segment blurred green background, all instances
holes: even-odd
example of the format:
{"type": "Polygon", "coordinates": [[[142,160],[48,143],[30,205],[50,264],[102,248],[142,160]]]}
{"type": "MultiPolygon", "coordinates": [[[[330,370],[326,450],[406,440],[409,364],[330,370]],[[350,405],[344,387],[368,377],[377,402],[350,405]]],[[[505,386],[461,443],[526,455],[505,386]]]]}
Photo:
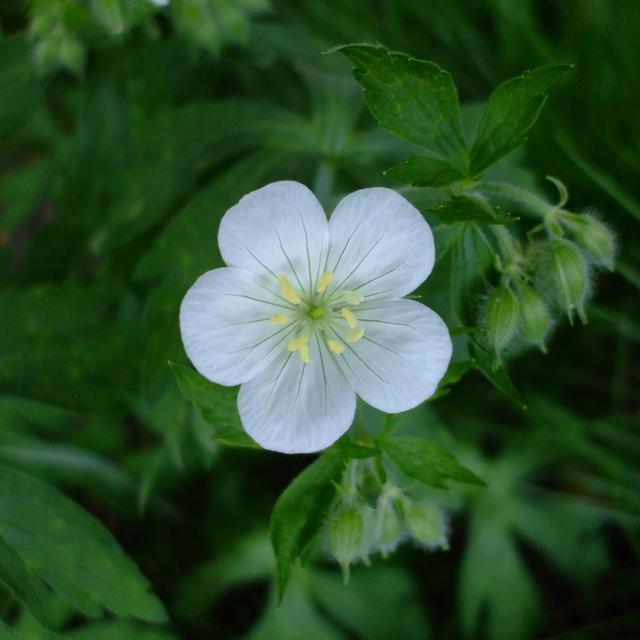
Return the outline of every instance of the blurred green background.
{"type": "MultiPolygon", "coordinates": [[[[640,3],[636,0],[324,0],[171,0],[165,6],[145,0],[4,0],[0,12],[0,463],[56,485],[104,524],[135,561],[166,608],[171,621],[159,627],[115,618],[91,623],[62,597],[49,595],[39,622],[7,588],[0,592],[1,638],[250,638],[287,639],[624,638],[640,637],[640,439],[639,398],[640,178],[640,3]],[[339,43],[372,41],[437,63],[452,73],[468,117],[500,81],[545,63],[575,63],[576,69],[555,89],[525,148],[513,154],[502,170],[511,181],[556,197],[543,176],[554,175],[568,186],[572,211],[593,207],[616,232],[620,243],[616,272],[598,276],[587,326],[559,324],[545,355],[529,351],[513,361],[509,372],[529,404],[524,413],[476,373],[468,375],[445,396],[401,417],[402,430],[440,439],[490,484],[488,490],[454,488],[438,497],[451,514],[449,551],[430,552],[405,544],[393,557],[355,568],[350,586],[343,586],[339,570],[322,555],[295,575],[281,608],[276,607],[267,523],[275,499],[311,458],[227,447],[214,440],[210,428],[180,394],[167,361],[187,364],[178,335],[177,312],[183,293],[199,274],[221,264],[215,240],[222,213],[248,191],[278,179],[296,179],[311,186],[329,211],[344,193],[369,185],[395,186],[381,172],[406,157],[408,146],[376,127],[344,57],[321,53],[339,43]]],[[[441,263],[423,291],[425,302],[447,316],[449,281],[441,263]]]]}

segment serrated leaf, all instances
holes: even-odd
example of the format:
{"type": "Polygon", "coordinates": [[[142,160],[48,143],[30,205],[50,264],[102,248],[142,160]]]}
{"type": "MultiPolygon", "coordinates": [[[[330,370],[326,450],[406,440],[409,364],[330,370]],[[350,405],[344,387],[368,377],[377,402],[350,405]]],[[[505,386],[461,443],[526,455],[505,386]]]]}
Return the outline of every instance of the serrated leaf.
{"type": "Polygon", "coordinates": [[[167,619],[163,604],[150,592],[148,583],[135,564],[122,550],[113,536],[101,523],[57,490],[18,471],[2,466],[0,470],[0,536],[22,560],[30,571],[87,616],[99,617],[105,609],[121,617],[133,617],[152,622],[162,622],[167,619]]]}
{"type": "Polygon", "coordinates": [[[323,454],[300,474],[283,492],[276,503],[272,513],[270,531],[273,548],[276,556],[279,597],[282,599],[294,563],[305,551],[320,529],[326,517],[335,494],[334,483],[340,480],[345,465],[343,456],[335,450],[329,450],[323,454]]]}
{"type": "Polygon", "coordinates": [[[409,184],[414,186],[431,187],[440,187],[449,185],[461,179],[460,171],[452,166],[448,161],[443,161],[436,158],[417,156],[411,156],[409,159],[385,171],[384,174],[390,178],[404,184],[409,184]]]}
{"type": "Polygon", "coordinates": [[[363,87],[365,101],[372,114],[379,124],[401,138],[419,146],[424,150],[424,157],[411,158],[408,162],[393,168],[389,173],[391,177],[414,184],[429,185],[441,185],[450,183],[466,175],[467,151],[460,117],[457,91],[450,74],[432,62],[416,59],[402,53],[390,51],[381,45],[363,44],[350,44],[334,48],[331,52],[340,51],[354,63],[354,75],[363,87]]]}
{"type": "Polygon", "coordinates": [[[508,224],[517,221],[519,218],[501,212],[499,208],[495,208],[487,202],[477,196],[471,195],[457,195],[453,194],[449,200],[427,210],[435,213],[443,224],[455,224],[461,222],[473,222],[483,224],[508,224]]]}
{"type": "Polygon", "coordinates": [[[422,438],[406,436],[379,440],[379,446],[389,458],[405,475],[427,485],[442,489],[447,489],[449,480],[477,485],[486,486],[483,480],[461,465],[451,453],[439,446],[422,438]]]}
{"type": "Polygon", "coordinates": [[[480,120],[470,152],[470,173],[476,175],[522,144],[526,139],[526,135],[537,119],[547,98],[547,91],[572,67],[568,65],[547,65],[524,73],[501,84],[491,94],[486,104],[480,120]]]}
{"type": "Polygon", "coordinates": [[[214,438],[225,445],[258,448],[257,444],[248,436],[242,427],[237,408],[237,391],[212,383],[192,368],[181,365],[170,363],[179,387],[184,396],[197,407],[203,417],[214,429],[214,438]]]}

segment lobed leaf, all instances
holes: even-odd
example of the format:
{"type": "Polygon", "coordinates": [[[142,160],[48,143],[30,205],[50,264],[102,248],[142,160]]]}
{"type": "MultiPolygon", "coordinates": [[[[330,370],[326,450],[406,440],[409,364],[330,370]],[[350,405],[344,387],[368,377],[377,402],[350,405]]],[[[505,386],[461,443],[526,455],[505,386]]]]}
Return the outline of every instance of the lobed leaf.
{"type": "Polygon", "coordinates": [[[475,176],[526,141],[526,134],[536,121],[546,101],[548,90],[573,66],[557,64],[544,66],[524,73],[501,84],[491,94],[484,108],[470,152],[470,174],[475,176]]]}
{"type": "MultiPolygon", "coordinates": [[[[124,553],[115,539],[101,523],[54,488],[8,467],[0,466],[0,537],[17,555],[31,574],[47,584],[86,615],[97,618],[105,609],[118,616],[133,617],[152,622],[163,622],[168,618],[159,599],[149,591],[149,584],[133,561],[124,553]]],[[[11,577],[12,589],[30,605],[34,601],[29,595],[29,583],[25,581],[25,574],[14,561],[11,577]]],[[[2,553],[6,573],[6,561],[10,556],[2,553]]]]}
{"type": "Polygon", "coordinates": [[[272,512],[270,532],[277,563],[277,577],[280,600],[282,598],[290,576],[293,564],[304,552],[313,540],[324,522],[335,494],[334,483],[339,481],[345,465],[343,456],[335,450],[328,450],[296,477],[280,496],[272,512]]]}
{"type": "Polygon", "coordinates": [[[389,458],[405,475],[427,485],[442,489],[448,489],[447,481],[450,480],[483,486],[486,486],[484,481],[460,464],[451,453],[437,445],[422,438],[407,436],[379,440],[379,446],[389,458]]]}

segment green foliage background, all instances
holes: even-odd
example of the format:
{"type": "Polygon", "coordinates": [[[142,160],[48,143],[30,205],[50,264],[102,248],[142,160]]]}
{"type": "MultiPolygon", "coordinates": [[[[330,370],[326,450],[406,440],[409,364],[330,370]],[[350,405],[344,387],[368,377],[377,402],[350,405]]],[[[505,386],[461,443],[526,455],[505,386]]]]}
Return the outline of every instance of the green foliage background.
{"type": "MultiPolygon", "coordinates": [[[[640,445],[638,395],[640,252],[640,125],[636,115],[640,97],[640,4],[634,0],[339,0],[296,2],[256,0],[172,0],[164,7],[145,0],[37,0],[0,3],[0,614],[0,639],[145,639],[196,638],[357,639],[484,638],[632,638],[640,634],[640,537],[640,445]],[[327,499],[313,481],[312,458],[261,452],[240,432],[233,394],[207,388],[190,371],[179,341],[177,311],[185,290],[201,272],[221,264],[215,241],[219,219],[244,193],[276,179],[295,179],[310,185],[329,210],[346,192],[372,185],[394,186],[425,211],[434,204],[433,190],[402,187],[382,173],[417,151],[377,126],[344,55],[321,52],[352,42],[376,42],[436,63],[453,75],[460,96],[463,127],[477,120],[481,105],[498,83],[546,63],[577,65],[557,86],[526,144],[495,166],[495,174],[553,201],[557,196],[546,174],[567,184],[572,212],[593,206],[620,239],[615,272],[597,275],[586,327],[560,320],[544,354],[529,350],[509,357],[509,372],[519,398],[501,369],[475,362],[496,385],[468,367],[463,332],[457,340],[458,356],[439,398],[396,419],[397,444],[379,444],[388,455],[394,450],[404,473],[422,483],[417,494],[436,500],[451,514],[449,550],[432,552],[407,544],[391,557],[353,568],[349,586],[326,555],[323,531],[312,560],[292,570],[284,600],[278,607],[276,568],[268,532],[273,505],[298,472],[310,468],[305,480],[319,502],[327,499]],[[396,450],[412,436],[438,443],[484,480],[488,488],[459,484],[437,489],[396,450]]],[[[452,245],[447,226],[427,212],[442,253],[432,276],[418,293],[455,328],[460,324],[454,308],[469,294],[463,269],[483,269],[493,262],[492,254],[465,263],[462,242],[452,245]]],[[[358,425],[376,434],[384,416],[362,408],[358,425]]],[[[347,458],[374,455],[346,442],[347,458]]],[[[273,526],[290,526],[283,501],[273,526]]],[[[295,535],[298,546],[310,536],[304,521],[295,535]]],[[[331,456],[319,464],[336,472],[331,456]]]]}

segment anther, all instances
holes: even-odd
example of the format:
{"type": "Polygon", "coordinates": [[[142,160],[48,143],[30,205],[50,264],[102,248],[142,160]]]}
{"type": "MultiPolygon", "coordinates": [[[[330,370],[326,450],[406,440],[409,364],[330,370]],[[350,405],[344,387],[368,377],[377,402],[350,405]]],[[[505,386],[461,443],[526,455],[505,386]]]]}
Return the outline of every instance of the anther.
{"type": "Polygon", "coordinates": [[[284,299],[292,304],[296,305],[300,303],[301,299],[300,297],[285,275],[281,275],[277,278],[280,285],[280,290],[281,294],[284,299]]]}
{"type": "Polygon", "coordinates": [[[364,296],[360,293],[356,291],[346,290],[342,290],[338,292],[341,297],[349,304],[354,305],[358,305],[364,300],[364,296]]]}
{"type": "Polygon", "coordinates": [[[289,351],[296,351],[300,349],[308,343],[309,338],[306,334],[302,334],[290,340],[289,341],[287,347],[289,351]]]}
{"type": "Polygon", "coordinates": [[[319,293],[324,293],[334,278],[334,274],[331,272],[325,272],[320,278],[316,287],[316,291],[319,293]]]}
{"type": "Polygon", "coordinates": [[[276,314],[272,316],[271,315],[270,321],[272,324],[277,325],[281,325],[286,324],[289,320],[289,319],[286,315],[282,314],[276,314]]]}
{"type": "Polygon", "coordinates": [[[360,340],[363,337],[365,330],[361,327],[357,328],[353,328],[348,331],[345,337],[348,342],[355,342],[360,340]]]}
{"type": "Polygon", "coordinates": [[[352,311],[347,308],[342,308],[341,313],[344,318],[351,329],[355,328],[357,323],[357,319],[355,315],[352,311]]]}
{"type": "Polygon", "coordinates": [[[304,364],[306,364],[310,363],[310,357],[309,348],[307,344],[303,344],[299,349],[298,352],[301,359],[304,364]]]}
{"type": "Polygon", "coordinates": [[[342,353],[343,352],[345,348],[344,344],[334,339],[330,339],[326,342],[331,352],[338,354],[342,353]]]}

